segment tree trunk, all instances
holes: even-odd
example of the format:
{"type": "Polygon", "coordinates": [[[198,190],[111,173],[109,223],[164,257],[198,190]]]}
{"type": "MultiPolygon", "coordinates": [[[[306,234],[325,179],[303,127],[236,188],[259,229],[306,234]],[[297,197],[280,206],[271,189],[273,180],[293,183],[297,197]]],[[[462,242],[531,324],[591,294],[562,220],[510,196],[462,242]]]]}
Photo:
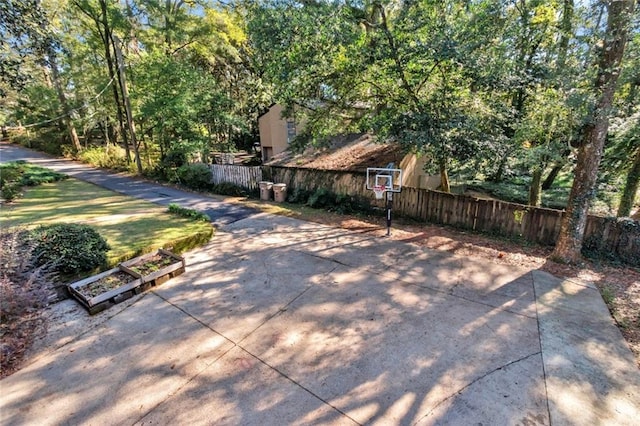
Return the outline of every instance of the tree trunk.
{"type": "MultiPolygon", "coordinates": [[[[112,80],[116,77],[116,70],[111,53],[111,31],[108,20],[107,7],[106,0],[100,0],[101,14],[100,21],[103,27],[103,34],[102,34],[105,50],[105,56],[108,67],[109,75],[112,80]]],[[[113,88],[114,100],[116,104],[116,113],[119,124],[120,130],[123,140],[127,161],[131,162],[131,156],[129,148],[128,136],[125,127],[121,103],[117,85],[113,83],[112,88],[113,88]]]]}
{"type": "Polygon", "coordinates": [[[72,144],[76,152],[80,152],[82,150],[76,130],[73,124],[65,93],[61,83],[56,61],[55,52],[52,46],[48,46],[48,52],[47,53],[48,61],[51,71],[51,76],[59,101],[61,105],[63,114],[62,121],[68,132],[72,144]]]}
{"type": "Polygon", "coordinates": [[[630,216],[632,207],[633,207],[637,192],[640,185],[640,149],[638,149],[635,158],[634,162],[627,176],[624,189],[621,198],[617,214],[618,217],[626,217],[630,216]]]}
{"type": "Polygon", "coordinates": [[[551,188],[560,171],[561,171],[564,166],[564,163],[558,163],[560,162],[556,163],[555,163],[552,169],[542,184],[541,188],[543,191],[548,190],[551,188]]]}
{"type": "Polygon", "coordinates": [[[447,193],[450,193],[450,184],[447,169],[445,161],[441,161],[440,164],[440,190],[447,193]]]}
{"type": "Polygon", "coordinates": [[[529,192],[528,205],[533,206],[540,206],[541,202],[541,191],[542,169],[538,167],[533,170],[532,176],[532,180],[530,185],[529,192]]]}
{"type": "Polygon", "coordinates": [[[558,69],[562,70],[565,65],[569,42],[573,32],[573,25],[572,24],[574,12],[574,0],[564,0],[563,3],[562,19],[561,24],[561,36],[559,44],[558,61],[558,69]]]}
{"type": "Polygon", "coordinates": [[[125,110],[129,133],[134,151],[136,165],[138,174],[142,174],[143,170],[139,153],[138,144],[136,137],[135,128],[128,92],[124,67],[124,61],[120,45],[120,40],[114,35],[112,39],[114,50],[116,54],[116,60],[118,72],[118,79],[120,84],[125,110]]]}
{"type": "Polygon", "coordinates": [[[491,182],[498,183],[502,182],[503,176],[506,166],[507,160],[509,156],[509,153],[505,153],[500,159],[498,163],[498,166],[494,173],[489,177],[489,181],[491,182]]]}
{"type": "Polygon", "coordinates": [[[594,193],[598,169],[603,153],[609,122],[608,114],[611,106],[622,59],[627,36],[627,31],[634,5],[634,0],[613,0],[608,3],[609,10],[605,37],[598,66],[598,75],[594,85],[594,93],[597,100],[591,121],[584,127],[578,153],[573,185],[570,193],[566,212],[562,221],[559,237],[552,256],[560,261],[574,263],[581,259],[581,251],[589,206],[594,193]]]}

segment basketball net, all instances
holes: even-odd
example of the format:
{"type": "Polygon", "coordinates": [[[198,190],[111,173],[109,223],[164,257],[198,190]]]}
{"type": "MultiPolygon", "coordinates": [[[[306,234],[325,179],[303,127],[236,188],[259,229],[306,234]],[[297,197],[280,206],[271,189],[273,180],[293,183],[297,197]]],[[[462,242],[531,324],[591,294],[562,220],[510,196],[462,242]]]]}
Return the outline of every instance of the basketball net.
{"type": "Polygon", "coordinates": [[[380,200],[383,199],[386,188],[382,185],[377,185],[373,187],[373,190],[375,194],[376,199],[380,200]]]}

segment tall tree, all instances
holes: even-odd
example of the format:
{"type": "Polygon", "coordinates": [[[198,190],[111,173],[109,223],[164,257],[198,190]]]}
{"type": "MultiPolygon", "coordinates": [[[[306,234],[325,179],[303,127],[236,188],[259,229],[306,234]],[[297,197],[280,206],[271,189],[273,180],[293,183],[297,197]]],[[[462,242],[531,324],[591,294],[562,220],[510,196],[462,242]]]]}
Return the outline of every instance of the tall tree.
{"type": "Polygon", "coordinates": [[[381,141],[396,140],[407,149],[425,153],[433,159],[433,171],[441,175],[441,189],[449,191],[448,171],[454,161],[466,161],[481,150],[484,141],[493,139],[496,128],[489,119],[482,86],[475,83],[474,75],[466,72],[467,57],[493,36],[487,31],[469,32],[467,24],[476,29],[483,21],[476,19],[476,15],[490,15],[494,12],[484,1],[477,5],[462,1],[427,2],[368,1],[362,2],[300,2],[281,0],[267,3],[257,2],[249,27],[256,50],[270,53],[265,55],[265,73],[277,88],[276,99],[288,105],[301,104],[307,108],[298,109],[298,115],[304,115],[307,123],[303,132],[294,140],[295,145],[310,143],[321,144],[337,133],[355,130],[372,132],[381,141]]]}
{"type": "Polygon", "coordinates": [[[8,0],[0,2],[0,84],[0,97],[6,96],[8,90],[21,90],[31,77],[24,65],[28,57],[40,56],[44,53],[48,40],[47,34],[42,31],[48,24],[47,16],[39,0],[8,0]]]}
{"type": "MultiPolygon", "coordinates": [[[[117,9],[106,0],[84,0],[72,0],[74,6],[90,19],[93,25],[92,30],[100,39],[109,76],[112,81],[117,81],[117,84],[112,84],[112,90],[114,101],[116,108],[116,115],[122,141],[126,154],[127,161],[132,162],[130,150],[130,129],[133,129],[132,117],[128,114],[124,104],[124,96],[122,92],[123,83],[121,73],[118,72],[118,63],[115,57],[115,41],[113,31],[113,16],[118,16],[123,23],[121,10],[117,9]]],[[[136,158],[136,163],[140,164],[139,158],[136,158]]]]}
{"type": "Polygon", "coordinates": [[[0,4],[0,83],[0,95],[4,98],[7,92],[7,88],[14,90],[21,90],[32,77],[28,75],[28,68],[24,66],[28,57],[41,64],[57,92],[60,108],[60,120],[68,131],[68,136],[77,152],[81,149],[76,130],[71,116],[72,112],[67,101],[66,87],[61,78],[58,59],[59,42],[51,28],[50,21],[46,11],[38,0],[11,0],[0,4]]]}
{"type": "Polygon", "coordinates": [[[597,78],[593,84],[595,103],[591,120],[584,126],[578,150],[574,179],[568,202],[567,209],[562,222],[560,234],[553,253],[554,258],[567,262],[577,262],[581,257],[581,250],[590,202],[593,198],[599,165],[603,155],[603,151],[608,129],[610,108],[612,103],[621,64],[634,5],[634,0],[608,0],[607,5],[607,26],[599,57],[597,78]]]}
{"type": "Polygon", "coordinates": [[[82,151],[77,132],[72,120],[72,112],[68,105],[67,96],[61,80],[55,50],[52,39],[46,49],[46,57],[45,62],[49,69],[51,74],[51,78],[59,100],[62,110],[61,120],[69,133],[69,137],[76,152],[82,151]]]}
{"type": "MultiPolygon", "coordinates": [[[[631,167],[628,172],[623,192],[617,213],[617,217],[625,217],[630,216],[636,195],[640,186],[640,140],[637,141],[638,148],[636,148],[636,153],[631,167]]],[[[637,127],[640,131],[640,126],[637,127]]]]}

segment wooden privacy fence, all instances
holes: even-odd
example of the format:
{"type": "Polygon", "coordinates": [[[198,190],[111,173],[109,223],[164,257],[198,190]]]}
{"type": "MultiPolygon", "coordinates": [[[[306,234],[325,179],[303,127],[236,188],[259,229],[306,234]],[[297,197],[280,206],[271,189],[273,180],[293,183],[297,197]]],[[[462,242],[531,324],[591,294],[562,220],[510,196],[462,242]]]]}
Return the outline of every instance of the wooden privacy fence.
{"type": "MultiPolygon", "coordinates": [[[[435,223],[449,225],[481,232],[520,237],[533,242],[549,245],[554,245],[559,235],[561,223],[564,211],[523,205],[496,200],[480,199],[475,197],[445,193],[431,190],[412,188],[403,188],[401,193],[394,196],[394,210],[402,215],[435,223]]],[[[629,219],[606,218],[588,215],[584,238],[585,249],[604,255],[612,255],[632,265],[640,266],[640,223],[629,219]]]]}
{"type": "Polygon", "coordinates": [[[337,194],[347,194],[356,197],[364,197],[368,198],[372,197],[372,192],[366,189],[366,174],[363,172],[354,172],[330,170],[324,170],[275,166],[263,166],[263,173],[264,179],[276,183],[285,183],[290,190],[300,189],[312,192],[319,188],[323,188],[330,192],[337,194]]]}
{"type": "MultiPolygon", "coordinates": [[[[564,211],[530,206],[496,200],[482,199],[470,196],[452,194],[431,190],[412,188],[403,188],[401,193],[394,196],[394,210],[402,215],[431,222],[463,228],[485,233],[492,233],[509,236],[521,237],[529,241],[554,246],[559,234],[564,211]]],[[[613,255],[631,264],[640,266],[640,223],[629,219],[606,218],[588,215],[584,239],[584,248],[605,255],[613,255]]]]}
{"type": "MultiPolygon", "coordinates": [[[[519,237],[541,244],[553,245],[557,240],[564,211],[552,209],[533,207],[520,204],[441,192],[432,190],[404,187],[401,193],[394,194],[393,209],[396,214],[429,222],[453,226],[480,232],[519,237]]],[[[384,202],[375,200],[372,191],[366,189],[366,175],[360,172],[331,171],[275,166],[263,166],[263,179],[278,183],[285,183],[290,191],[300,188],[311,192],[321,188],[336,194],[347,194],[351,196],[370,199],[373,206],[382,207],[384,202]]],[[[627,219],[607,218],[589,215],[585,231],[585,248],[605,254],[613,254],[630,264],[640,266],[640,222],[627,219]]]]}
{"type": "Polygon", "coordinates": [[[231,183],[251,191],[257,191],[259,187],[258,183],[262,180],[262,169],[260,166],[248,167],[250,166],[230,165],[213,164],[209,166],[211,171],[211,179],[213,184],[231,183]]]}
{"type": "Polygon", "coordinates": [[[531,241],[544,244],[554,244],[559,233],[563,211],[543,208],[538,208],[496,200],[482,199],[470,196],[451,194],[438,191],[405,187],[400,194],[394,196],[394,211],[406,216],[434,223],[444,224],[486,233],[494,233],[511,236],[519,236],[531,241]]]}

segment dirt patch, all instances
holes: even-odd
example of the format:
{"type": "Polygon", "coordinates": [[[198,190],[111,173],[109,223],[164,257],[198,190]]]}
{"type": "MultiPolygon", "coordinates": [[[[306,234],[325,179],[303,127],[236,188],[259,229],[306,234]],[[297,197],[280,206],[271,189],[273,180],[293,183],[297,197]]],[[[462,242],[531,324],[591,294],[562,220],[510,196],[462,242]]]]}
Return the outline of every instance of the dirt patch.
{"type": "Polygon", "coordinates": [[[132,270],[137,273],[143,276],[150,274],[159,270],[171,264],[176,262],[176,259],[168,255],[161,253],[157,253],[152,256],[146,258],[134,264],[127,266],[132,270]]]}
{"type": "Polygon", "coordinates": [[[76,289],[78,293],[85,297],[87,300],[95,297],[99,295],[123,286],[136,279],[137,278],[122,271],[119,271],[103,277],[95,281],[89,283],[76,289]]]}

